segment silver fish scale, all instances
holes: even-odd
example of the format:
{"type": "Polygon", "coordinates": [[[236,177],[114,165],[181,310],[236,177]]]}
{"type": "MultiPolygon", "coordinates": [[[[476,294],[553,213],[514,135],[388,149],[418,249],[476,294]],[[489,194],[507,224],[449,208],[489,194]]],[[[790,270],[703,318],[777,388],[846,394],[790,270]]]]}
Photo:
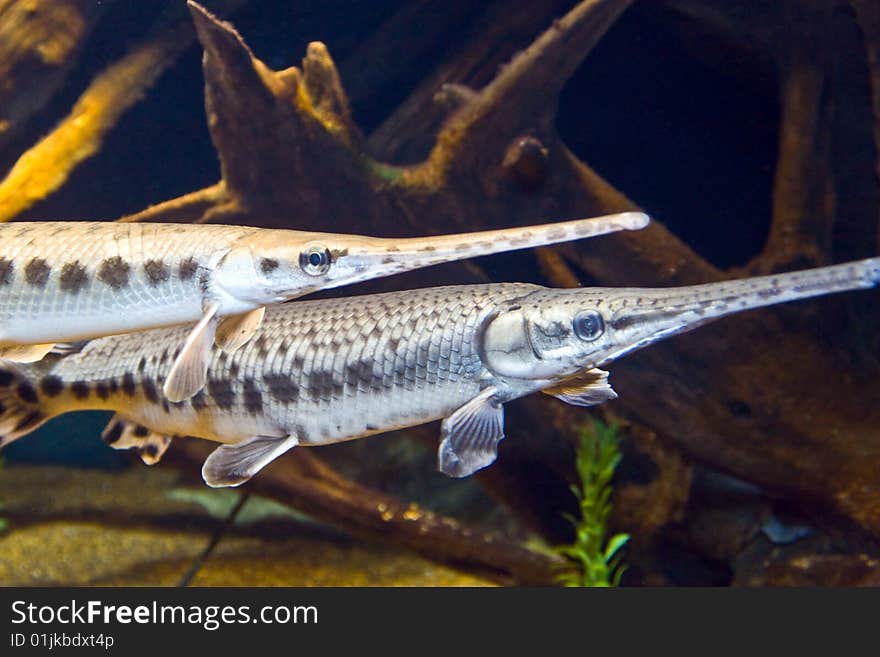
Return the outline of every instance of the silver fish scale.
{"type": "Polygon", "coordinates": [[[42,334],[47,329],[54,333],[53,321],[61,317],[75,317],[83,329],[80,337],[178,321],[193,321],[192,313],[200,308],[200,282],[192,267],[180,269],[182,264],[203,264],[218,248],[254,231],[249,227],[99,222],[15,222],[0,224],[0,345],[5,341],[39,342],[51,336],[42,334]]]}
{"type": "Polygon", "coordinates": [[[121,390],[99,405],[93,393],[81,401],[65,396],[65,409],[107,407],[160,433],[194,435],[224,442],[235,442],[257,435],[296,435],[302,444],[329,443],[441,418],[471,399],[489,383],[478,351],[481,324],[501,305],[538,289],[526,284],[461,286],[329,300],[300,301],[267,310],[262,327],[253,339],[231,356],[214,348],[206,388],[189,401],[170,405],[161,398],[161,386],[188,328],[160,329],[137,334],[104,338],[89,343],[82,352],[61,358],[50,372],[69,384],[76,381],[105,385],[112,379],[119,381],[127,374],[133,378],[137,391],[130,397],[121,390]],[[146,389],[154,389],[154,401],[150,401],[146,389]]]}

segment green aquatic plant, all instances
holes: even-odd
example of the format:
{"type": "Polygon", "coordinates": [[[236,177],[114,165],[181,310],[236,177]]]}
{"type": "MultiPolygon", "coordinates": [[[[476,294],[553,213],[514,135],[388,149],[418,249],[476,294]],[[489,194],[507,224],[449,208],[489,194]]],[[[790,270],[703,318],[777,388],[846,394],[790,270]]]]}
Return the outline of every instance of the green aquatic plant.
{"type": "Polygon", "coordinates": [[[622,559],[622,549],[629,539],[629,534],[619,533],[606,540],[607,524],[611,509],[612,478],[622,455],[619,448],[619,430],[617,425],[608,425],[594,420],[591,426],[584,426],[580,431],[579,444],[576,450],[576,467],[579,483],[570,487],[580,504],[580,517],[565,514],[575,528],[575,539],[572,544],[553,547],[554,551],[567,559],[569,563],[556,576],[557,582],[565,586],[601,587],[617,586],[625,569],[622,559]]]}

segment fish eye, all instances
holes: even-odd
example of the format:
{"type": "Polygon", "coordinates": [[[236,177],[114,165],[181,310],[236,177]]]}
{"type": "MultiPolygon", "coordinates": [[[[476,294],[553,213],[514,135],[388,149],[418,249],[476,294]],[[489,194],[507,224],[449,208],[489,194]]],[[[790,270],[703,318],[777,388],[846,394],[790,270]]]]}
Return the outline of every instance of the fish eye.
{"type": "Polygon", "coordinates": [[[603,318],[597,311],[582,311],[576,315],[573,320],[573,329],[575,333],[581,340],[590,341],[596,340],[604,333],[605,325],[603,318]]]}
{"type": "Polygon", "coordinates": [[[330,254],[328,248],[318,245],[314,245],[304,250],[300,256],[300,266],[305,273],[313,276],[317,276],[326,273],[330,266],[330,254]]]}

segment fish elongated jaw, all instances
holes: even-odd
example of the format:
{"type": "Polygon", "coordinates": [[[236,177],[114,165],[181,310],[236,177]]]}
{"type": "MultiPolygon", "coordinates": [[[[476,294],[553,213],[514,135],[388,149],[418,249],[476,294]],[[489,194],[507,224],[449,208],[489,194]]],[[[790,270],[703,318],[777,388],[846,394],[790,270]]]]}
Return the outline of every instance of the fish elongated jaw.
{"type": "Polygon", "coordinates": [[[608,327],[619,334],[619,346],[608,354],[597,366],[603,366],[625,354],[666,337],[688,331],[730,314],[791,301],[852,290],[875,287],[880,281],[880,257],[800,271],[668,289],[642,289],[636,288],[602,289],[606,299],[608,327]]]}
{"type": "Polygon", "coordinates": [[[349,244],[339,256],[330,275],[332,279],[325,282],[323,287],[334,287],[381,277],[443,263],[517,250],[551,245],[604,235],[625,230],[640,230],[650,223],[649,215],[639,212],[626,212],[617,214],[521,227],[426,237],[393,239],[349,236],[333,236],[338,244],[349,244]]]}

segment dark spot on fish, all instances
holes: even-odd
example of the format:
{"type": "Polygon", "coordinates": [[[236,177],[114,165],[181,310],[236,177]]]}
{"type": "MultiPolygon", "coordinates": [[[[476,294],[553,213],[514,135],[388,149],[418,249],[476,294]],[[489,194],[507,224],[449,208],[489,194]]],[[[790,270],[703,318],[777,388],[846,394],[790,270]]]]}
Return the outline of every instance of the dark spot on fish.
{"type": "Polygon", "coordinates": [[[103,435],[103,439],[106,444],[111,445],[117,442],[121,437],[123,430],[123,423],[116,420],[103,435]]]}
{"type": "Polygon", "coordinates": [[[158,455],[158,446],[151,443],[141,448],[142,452],[152,459],[155,459],[158,455]]]}
{"type": "Polygon", "coordinates": [[[127,372],[123,375],[121,387],[124,394],[128,396],[133,396],[135,392],[136,386],[135,381],[133,376],[131,372],[127,372]]]}
{"type": "Polygon", "coordinates": [[[389,264],[394,262],[394,258],[390,257],[391,256],[387,256],[382,259],[381,263],[384,264],[389,264]]]}
{"type": "Polygon", "coordinates": [[[760,290],[757,295],[761,298],[771,298],[780,295],[782,292],[782,290],[775,286],[768,289],[760,290]]]}
{"type": "Polygon", "coordinates": [[[228,409],[233,406],[235,398],[235,394],[230,382],[223,379],[209,379],[207,383],[208,392],[215,401],[218,407],[222,409],[228,409]]]}
{"type": "Polygon", "coordinates": [[[156,286],[168,280],[170,276],[170,272],[168,266],[161,260],[151,259],[146,261],[143,267],[148,280],[152,286],[156,286]]]}
{"type": "Polygon", "coordinates": [[[13,261],[3,257],[0,257],[0,285],[8,285],[12,283],[14,279],[14,265],[13,261]]]}
{"type": "Polygon", "coordinates": [[[59,286],[62,291],[69,292],[75,294],[84,286],[88,279],[85,267],[80,264],[78,260],[70,263],[66,263],[62,268],[59,280],[59,286]]]}
{"type": "Polygon", "coordinates": [[[201,411],[207,407],[207,401],[205,395],[204,390],[199,390],[190,400],[193,409],[197,411],[197,412],[201,411]]]}
{"type": "Polygon", "coordinates": [[[141,384],[144,395],[147,400],[152,403],[158,403],[159,397],[155,382],[151,378],[147,377],[143,379],[141,384]]]}
{"type": "Polygon", "coordinates": [[[0,387],[8,387],[12,382],[15,378],[14,374],[8,370],[0,370],[0,387]]]}
{"type": "Polygon", "coordinates": [[[105,400],[110,396],[108,385],[104,382],[99,382],[95,384],[95,392],[98,398],[105,400]]]}
{"type": "Polygon", "coordinates": [[[346,382],[352,386],[357,386],[359,382],[369,384],[373,377],[373,365],[371,361],[367,360],[363,360],[356,363],[346,365],[345,370],[346,382]]]}
{"type": "Polygon", "coordinates": [[[180,262],[178,269],[178,275],[181,280],[188,280],[194,277],[199,267],[198,262],[193,257],[189,257],[180,262]]]}
{"type": "Polygon", "coordinates": [[[422,247],[421,251],[427,252],[431,252],[436,251],[436,247],[432,246],[433,245],[428,245],[423,247],[422,247]]]}
{"type": "Polygon", "coordinates": [[[370,431],[375,431],[379,429],[376,425],[370,424],[366,424],[365,429],[365,430],[370,431]]]}
{"type": "Polygon", "coordinates": [[[159,365],[161,366],[165,364],[167,360],[168,356],[168,353],[166,348],[160,355],[158,361],[159,365]]]}
{"type": "Polygon", "coordinates": [[[25,266],[25,276],[28,284],[38,287],[43,287],[47,283],[51,269],[45,260],[41,258],[34,258],[25,266]]]}
{"type": "Polygon", "coordinates": [[[299,396],[299,387],[289,376],[282,374],[270,374],[264,374],[263,379],[269,389],[270,394],[278,401],[284,403],[290,403],[296,401],[299,396]]]}
{"type": "Polygon", "coordinates": [[[146,437],[150,434],[150,430],[146,427],[142,425],[136,425],[133,431],[134,436],[142,438],[146,437]]]}
{"type": "Polygon", "coordinates": [[[338,383],[333,381],[333,372],[324,370],[316,370],[307,375],[306,385],[311,395],[312,399],[320,399],[329,400],[334,389],[340,386],[344,386],[344,383],[338,383]]]}
{"type": "Polygon", "coordinates": [[[17,432],[32,428],[40,424],[45,418],[44,414],[37,410],[33,411],[24,418],[14,427],[13,432],[17,432]]]}
{"type": "Polygon", "coordinates": [[[115,394],[119,389],[119,383],[115,378],[107,379],[107,385],[110,393],[115,394]]]}
{"type": "Polygon", "coordinates": [[[268,354],[268,348],[266,343],[266,339],[264,335],[259,335],[254,343],[258,356],[262,358],[268,354]]]}
{"type": "Polygon", "coordinates": [[[331,261],[335,262],[339,258],[348,255],[349,251],[346,247],[343,249],[333,249],[330,251],[331,261]]]}
{"type": "Polygon", "coordinates": [[[250,413],[255,414],[261,413],[263,409],[262,395],[252,378],[245,378],[243,382],[243,393],[245,409],[250,413]]]}
{"type": "Polygon", "coordinates": [[[51,398],[56,396],[62,392],[65,387],[61,378],[55,375],[48,375],[41,380],[39,386],[44,395],[51,398]]]}
{"type": "Polygon", "coordinates": [[[280,266],[278,260],[271,258],[262,258],[260,264],[260,268],[263,273],[267,274],[275,270],[280,266]]]}
{"type": "Polygon", "coordinates": [[[33,404],[38,402],[37,392],[31,384],[27,382],[20,382],[16,391],[19,398],[24,402],[33,404]]]}
{"type": "Polygon", "coordinates": [[[239,373],[239,364],[236,362],[231,362],[229,369],[229,374],[231,378],[236,378],[239,373]]]}
{"type": "Polygon", "coordinates": [[[88,397],[90,393],[90,387],[88,383],[84,381],[76,381],[70,384],[71,393],[78,399],[84,399],[88,397]]]}
{"type": "Polygon", "coordinates": [[[97,276],[98,279],[109,286],[113,289],[119,289],[128,285],[130,268],[129,264],[123,260],[120,256],[114,256],[104,260],[101,264],[97,276]]]}
{"type": "Polygon", "coordinates": [[[137,371],[142,374],[145,370],[146,366],[146,359],[145,357],[141,357],[138,364],[137,371]]]}

